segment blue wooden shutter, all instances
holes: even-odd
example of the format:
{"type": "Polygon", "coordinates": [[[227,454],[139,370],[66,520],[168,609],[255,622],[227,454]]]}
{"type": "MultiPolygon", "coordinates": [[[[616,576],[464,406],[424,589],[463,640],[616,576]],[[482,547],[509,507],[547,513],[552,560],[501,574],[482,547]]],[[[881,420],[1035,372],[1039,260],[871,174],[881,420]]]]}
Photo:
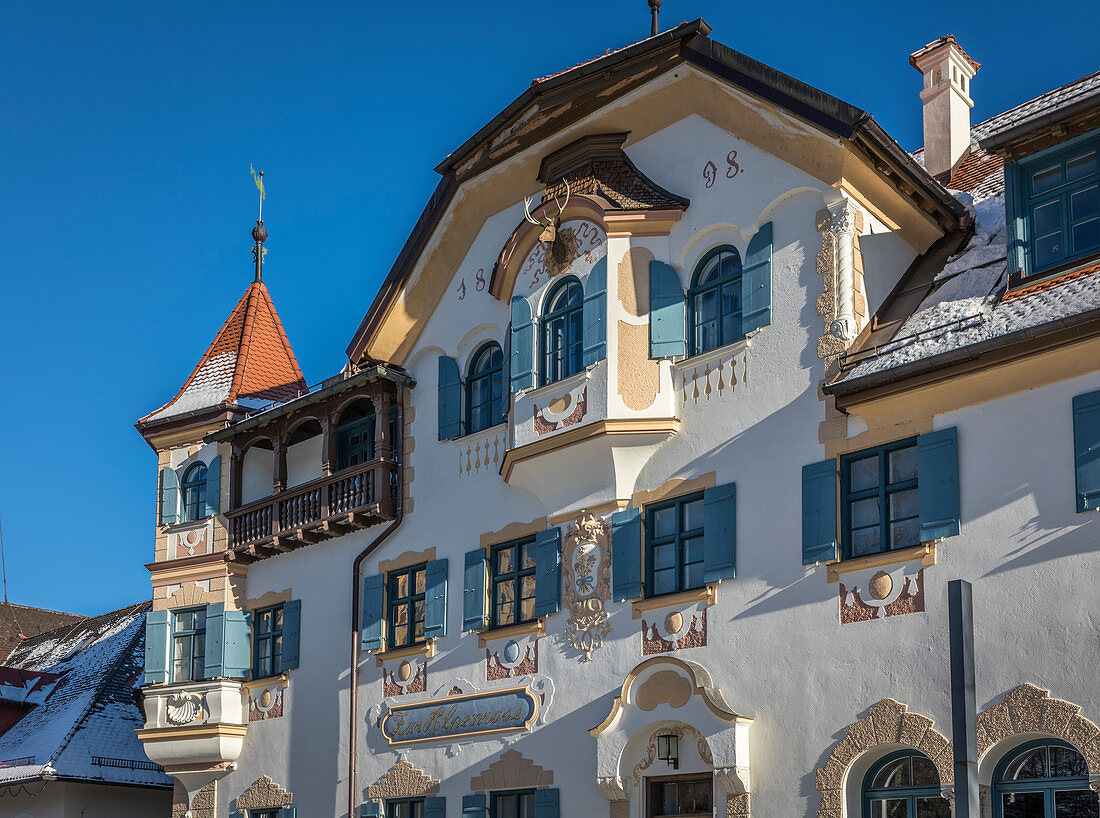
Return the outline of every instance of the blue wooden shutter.
{"type": "Polygon", "coordinates": [[[835,559],[837,555],[837,523],[836,510],[837,494],[836,459],[804,466],[802,473],[802,564],[807,565],[835,559]]]}
{"type": "Polygon", "coordinates": [[[772,222],[761,227],[749,242],[742,273],[742,331],[746,334],[771,323],[771,310],[772,302],[771,293],[773,234],[772,222]]]}
{"type": "Polygon", "coordinates": [[[205,516],[210,517],[219,513],[220,507],[220,486],[221,464],[220,456],[215,456],[208,466],[206,484],[205,507],[205,516]]]}
{"type": "Polygon", "coordinates": [[[175,523],[179,523],[179,504],[180,496],[178,475],[173,469],[165,468],[161,470],[161,510],[160,521],[162,525],[175,523]]]}
{"type": "Polygon", "coordinates": [[[534,612],[536,616],[551,615],[560,609],[561,581],[560,529],[556,526],[537,533],[535,545],[536,579],[534,612]]]}
{"type": "Polygon", "coordinates": [[[596,262],[586,280],[582,311],[583,363],[587,367],[606,357],[606,317],[607,311],[606,296],[607,261],[605,256],[596,262]]]}
{"type": "Polygon", "coordinates": [[[483,794],[470,794],[462,796],[462,812],[463,818],[488,818],[489,813],[487,802],[487,797],[483,794]]]}
{"type": "Polygon", "coordinates": [[[681,356],[686,355],[686,335],[685,296],[676,272],[669,264],[654,260],[650,262],[649,279],[650,319],[649,331],[650,335],[650,358],[681,356]]]}
{"type": "Polygon", "coordinates": [[[150,611],[146,618],[145,667],[144,684],[161,684],[169,681],[169,649],[171,638],[170,611],[150,611]]]}
{"type": "Polygon", "coordinates": [[[479,630],[487,626],[486,599],[486,578],[487,558],[484,549],[476,549],[465,554],[463,598],[463,631],[479,630]]]}
{"type": "Polygon", "coordinates": [[[445,440],[461,436],[463,432],[462,413],[462,392],[460,375],[458,365],[452,358],[440,355],[438,359],[438,440],[445,440]]]}
{"type": "Polygon", "coordinates": [[[368,651],[376,651],[383,649],[383,623],[385,618],[384,597],[385,577],[381,575],[371,575],[365,577],[363,581],[361,608],[360,639],[361,650],[368,651]]]}
{"type": "Polygon", "coordinates": [[[381,804],[372,801],[368,801],[360,806],[360,810],[359,812],[360,818],[380,818],[383,814],[381,804]]]}
{"type": "Polygon", "coordinates": [[[510,366],[511,392],[515,392],[535,386],[534,356],[534,327],[530,303],[523,296],[514,296],[511,301],[511,322],[510,341],[511,353],[510,366]]]}
{"type": "Polygon", "coordinates": [[[1094,392],[1073,397],[1073,427],[1075,462],[1076,507],[1077,512],[1100,510],[1100,392],[1094,392]]]}
{"type": "Polygon", "coordinates": [[[615,601],[622,601],[643,596],[641,547],[642,543],[641,530],[641,509],[625,509],[611,514],[612,528],[611,544],[613,589],[612,596],[615,601]]]}
{"type": "Polygon", "coordinates": [[[960,531],[960,495],[959,488],[957,427],[947,429],[920,436],[918,440],[918,499],[920,526],[920,537],[922,542],[959,535],[960,531]]]}
{"type": "Polygon", "coordinates": [[[283,605],[283,618],[282,649],[280,670],[290,670],[299,667],[301,620],[301,600],[290,600],[283,605]]]}
{"type": "Polygon", "coordinates": [[[229,609],[222,603],[206,606],[205,665],[205,678],[210,679],[220,677],[242,678],[249,676],[251,640],[250,616],[248,612],[229,609]]]}
{"type": "Polygon", "coordinates": [[[431,562],[426,566],[425,623],[425,638],[441,638],[446,635],[447,625],[447,595],[448,563],[447,558],[431,562]]]}
{"type": "Polygon", "coordinates": [[[434,797],[426,797],[424,803],[424,810],[423,814],[424,818],[446,818],[446,808],[445,810],[446,801],[445,797],[436,796],[434,797]]]}
{"type": "Polygon", "coordinates": [[[224,603],[206,606],[206,624],[204,654],[204,678],[209,679],[224,675],[223,670],[223,645],[225,626],[225,607],[224,603]]]}
{"type": "Polygon", "coordinates": [[[736,574],[736,529],[735,484],[731,483],[706,489],[704,493],[705,520],[704,525],[704,580],[708,582],[734,578],[736,574]]]}
{"type": "Polygon", "coordinates": [[[547,788],[549,789],[536,790],[534,794],[534,818],[559,818],[559,790],[556,788],[547,788]]]}

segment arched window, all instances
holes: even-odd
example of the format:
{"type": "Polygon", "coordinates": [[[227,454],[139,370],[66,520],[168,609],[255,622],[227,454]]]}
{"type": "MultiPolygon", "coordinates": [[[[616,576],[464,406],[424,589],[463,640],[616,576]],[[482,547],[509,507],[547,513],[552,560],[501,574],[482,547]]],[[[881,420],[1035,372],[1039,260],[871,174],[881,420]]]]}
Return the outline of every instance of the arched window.
{"type": "Polygon", "coordinates": [[[580,282],[570,275],[558,282],[548,295],[542,319],[542,365],[541,380],[543,384],[551,383],[581,371],[583,367],[583,339],[582,328],[583,290],[580,282]]]}
{"type": "Polygon", "coordinates": [[[993,781],[994,793],[993,818],[1095,818],[1100,812],[1097,793],[1089,789],[1089,771],[1087,762],[1080,752],[1065,742],[1050,740],[1040,740],[1027,743],[1006,756],[995,769],[993,781]]]}
{"type": "Polygon", "coordinates": [[[886,756],[871,767],[864,779],[863,790],[863,818],[950,818],[951,813],[949,802],[941,796],[939,775],[933,763],[923,754],[914,750],[903,750],[886,756]]]}
{"type": "Polygon", "coordinates": [[[500,423],[503,418],[503,353],[499,345],[493,341],[482,346],[472,358],[467,379],[467,431],[470,433],[479,431],[500,423]]]}
{"type": "Polygon", "coordinates": [[[742,264],[740,255],[735,247],[724,245],[711,250],[701,260],[694,273],[688,299],[691,354],[700,354],[728,344],[743,337],[741,324],[742,304],[742,264]]]}
{"type": "Polygon", "coordinates": [[[183,503],[183,522],[199,520],[206,516],[207,466],[202,463],[195,463],[186,471],[181,488],[183,503]]]}

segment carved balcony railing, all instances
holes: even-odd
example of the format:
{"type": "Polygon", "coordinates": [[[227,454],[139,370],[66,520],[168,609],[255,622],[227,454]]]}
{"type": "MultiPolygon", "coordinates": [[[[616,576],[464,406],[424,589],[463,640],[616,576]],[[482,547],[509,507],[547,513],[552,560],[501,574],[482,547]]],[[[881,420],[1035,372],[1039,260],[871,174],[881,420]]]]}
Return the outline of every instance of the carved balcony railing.
{"type": "Polygon", "coordinates": [[[376,459],[294,487],[226,512],[231,549],[243,560],[256,559],[287,551],[394,519],[398,492],[395,461],[387,459],[376,459]]]}

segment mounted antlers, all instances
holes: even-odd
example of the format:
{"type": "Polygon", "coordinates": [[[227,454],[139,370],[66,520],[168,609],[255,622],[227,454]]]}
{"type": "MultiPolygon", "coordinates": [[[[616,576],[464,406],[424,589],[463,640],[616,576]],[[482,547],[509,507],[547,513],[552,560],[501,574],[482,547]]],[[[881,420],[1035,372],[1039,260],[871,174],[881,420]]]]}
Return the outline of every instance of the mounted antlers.
{"type": "Polygon", "coordinates": [[[554,218],[544,217],[543,221],[534,218],[531,214],[529,197],[524,199],[525,220],[544,229],[539,237],[539,242],[551,244],[550,254],[553,261],[557,264],[564,264],[568,257],[568,250],[563,239],[559,236],[558,231],[564,210],[568,205],[570,197],[570,190],[569,183],[565,179],[566,191],[565,203],[561,203],[556,195],[554,200],[558,207],[558,213],[554,218]]]}

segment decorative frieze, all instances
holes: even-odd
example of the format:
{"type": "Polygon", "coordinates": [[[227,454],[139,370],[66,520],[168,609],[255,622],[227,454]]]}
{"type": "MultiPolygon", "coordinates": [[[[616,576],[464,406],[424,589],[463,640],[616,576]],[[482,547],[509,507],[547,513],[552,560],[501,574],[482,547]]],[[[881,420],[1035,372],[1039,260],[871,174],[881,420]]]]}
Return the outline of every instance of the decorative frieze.
{"type": "Polygon", "coordinates": [[[234,800],[232,811],[246,813],[251,810],[274,809],[293,806],[293,794],[282,788],[269,777],[265,775],[258,779],[243,793],[234,800]]]}
{"type": "Polygon", "coordinates": [[[248,717],[250,722],[279,718],[285,715],[285,700],[287,689],[287,684],[285,679],[280,678],[267,685],[256,687],[249,687],[247,691],[248,699],[248,717]]]}
{"type": "Polygon", "coordinates": [[[818,818],[837,818],[843,805],[843,785],[848,767],[857,756],[879,745],[904,745],[918,750],[930,759],[938,771],[942,790],[953,790],[953,750],[951,744],[944,735],[934,728],[933,720],[921,715],[907,712],[907,705],[888,698],[880,701],[868,711],[868,715],[845,728],[844,738],[835,745],[824,766],[815,772],[816,786],[821,795],[821,806],[817,814],[818,818]]]}
{"type": "Polygon", "coordinates": [[[381,802],[387,799],[415,797],[438,794],[440,781],[432,778],[423,771],[413,766],[409,761],[402,759],[374,783],[367,788],[367,796],[370,801],[381,802]]]}
{"type": "Polygon", "coordinates": [[[543,788],[552,786],[554,782],[554,774],[552,770],[546,770],[515,750],[511,749],[502,753],[499,758],[478,775],[472,777],[470,781],[470,790],[475,793],[499,790],[531,788],[543,788]]]}
{"type": "Polygon", "coordinates": [[[916,566],[906,564],[885,568],[874,568],[845,575],[839,586],[840,604],[840,623],[846,624],[925,611],[924,570],[918,559],[916,566]]]}
{"type": "Polygon", "coordinates": [[[1044,733],[1063,739],[1078,748],[1088,763],[1090,780],[1100,784],[1100,727],[1079,714],[1080,706],[1063,700],[1051,698],[1048,691],[1026,683],[1004,693],[1002,701],[977,715],[977,742],[979,757],[994,745],[1016,734],[1044,733]]]}
{"type": "Polygon", "coordinates": [[[382,670],[383,692],[383,697],[387,698],[415,693],[422,693],[426,691],[427,675],[427,656],[404,658],[393,669],[383,666],[382,670]]]}
{"type": "Polygon", "coordinates": [[[535,433],[540,436],[578,424],[585,418],[588,408],[588,384],[585,382],[559,396],[548,401],[542,408],[533,402],[532,406],[535,433]]]}
{"type": "Polygon", "coordinates": [[[508,678],[537,674],[539,669],[538,638],[532,638],[524,640],[510,639],[498,650],[486,649],[486,681],[497,681],[508,678]]]}
{"type": "Polygon", "coordinates": [[[707,621],[705,609],[694,612],[670,611],[662,618],[657,618],[652,622],[648,622],[643,616],[642,623],[642,654],[646,656],[704,646],[707,644],[707,621]]]}

